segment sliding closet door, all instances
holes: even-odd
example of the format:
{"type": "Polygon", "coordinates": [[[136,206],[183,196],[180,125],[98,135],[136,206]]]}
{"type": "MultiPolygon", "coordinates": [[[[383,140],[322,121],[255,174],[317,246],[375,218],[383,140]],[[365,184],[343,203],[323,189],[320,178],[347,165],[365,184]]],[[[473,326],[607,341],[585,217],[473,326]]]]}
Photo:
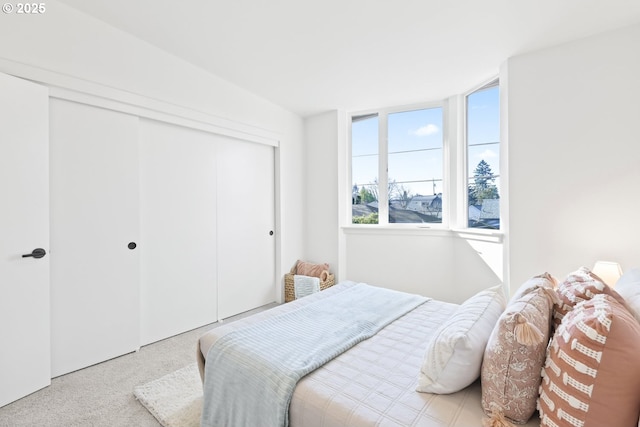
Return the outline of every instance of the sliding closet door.
{"type": "Polygon", "coordinates": [[[23,257],[39,247],[49,253],[48,100],[48,88],[0,73],[0,407],[50,384],[49,277],[50,254],[40,257],[23,257]]]}
{"type": "Polygon", "coordinates": [[[67,101],[52,99],[50,105],[51,187],[51,296],[52,374],[56,376],[136,350],[139,346],[139,263],[137,246],[139,234],[138,181],[138,118],[129,115],[67,101]]]}
{"type": "Polygon", "coordinates": [[[142,279],[141,284],[141,332],[143,345],[213,322],[217,321],[216,273],[216,141],[211,134],[186,128],[148,120],[140,120],[141,228],[142,235],[141,256],[142,279]]]}
{"type": "Polygon", "coordinates": [[[275,301],[275,279],[274,148],[270,146],[220,137],[218,147],[218,293],[219,317],[222,319],[275,301]]]}

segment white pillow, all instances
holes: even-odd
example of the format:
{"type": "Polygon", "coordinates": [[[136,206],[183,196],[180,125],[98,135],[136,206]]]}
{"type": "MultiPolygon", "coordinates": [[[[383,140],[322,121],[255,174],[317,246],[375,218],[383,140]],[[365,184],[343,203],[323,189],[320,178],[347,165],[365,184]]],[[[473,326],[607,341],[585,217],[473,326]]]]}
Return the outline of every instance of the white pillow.
{"type": "Polygon", "coordinates": [[[418,381],[417,391],[444,394],[452,393],[461,390],[475,381],[480,375],[482,360],[486,345],[499,317],[506,307],[506,300],[501,284],[480,292],[465,301],[451,317],[436,330],[427,347],[418,381]]]}
{"type": "Polygon", "coordinates": [[[624,299],[633,316],[640,322],[640,268],[632,268],[623,274],[616,283],[614,288],[624,299]]]}

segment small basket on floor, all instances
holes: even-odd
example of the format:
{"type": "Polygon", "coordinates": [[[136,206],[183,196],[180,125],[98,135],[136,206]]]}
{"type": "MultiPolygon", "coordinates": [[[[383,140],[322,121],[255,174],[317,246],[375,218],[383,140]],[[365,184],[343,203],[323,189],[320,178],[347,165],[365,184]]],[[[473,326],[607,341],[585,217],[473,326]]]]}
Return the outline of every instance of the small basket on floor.
{"type": "MultiPolygon", "coordinates": [[[[295,300],[294,275],[296,275],[297,265],[291,269],[290,273],[285,274],[284,278],[285,282],[285,302],[290,302],[295,300]]],[[[324,270],[320,278],[320,291],[324,290],[334,285],[335,283],[335,276],[328,271],[324,270]]]]}

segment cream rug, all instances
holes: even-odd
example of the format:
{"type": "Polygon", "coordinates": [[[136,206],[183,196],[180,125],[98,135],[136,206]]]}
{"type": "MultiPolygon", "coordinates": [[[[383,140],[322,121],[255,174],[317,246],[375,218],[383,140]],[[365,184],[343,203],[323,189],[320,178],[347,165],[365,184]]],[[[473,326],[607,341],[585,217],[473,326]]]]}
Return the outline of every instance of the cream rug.
{"type": "Polygon", "coordinates": [[[202,385],[197,365],[194,363],[179,370],[143,385],[134,388],[134,395],[164,427],[199,427],[202,408],[202,385]]]}

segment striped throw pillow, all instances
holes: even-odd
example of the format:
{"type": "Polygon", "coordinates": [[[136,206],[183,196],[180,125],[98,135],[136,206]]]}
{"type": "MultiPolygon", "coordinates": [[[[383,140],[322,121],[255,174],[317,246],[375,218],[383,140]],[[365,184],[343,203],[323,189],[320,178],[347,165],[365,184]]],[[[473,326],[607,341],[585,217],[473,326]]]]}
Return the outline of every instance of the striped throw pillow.
{"type": "Polygon", "coordinates": [[[640,325],[623,305],[610,295],[598,294],[588,300],[580,302],[565,316],[555,333],[548,350],[538,402],[542,427],[601,427],[605,426],[636,427],[640,411],[640,364],[637,360],[640,349],[640,325]]]}

